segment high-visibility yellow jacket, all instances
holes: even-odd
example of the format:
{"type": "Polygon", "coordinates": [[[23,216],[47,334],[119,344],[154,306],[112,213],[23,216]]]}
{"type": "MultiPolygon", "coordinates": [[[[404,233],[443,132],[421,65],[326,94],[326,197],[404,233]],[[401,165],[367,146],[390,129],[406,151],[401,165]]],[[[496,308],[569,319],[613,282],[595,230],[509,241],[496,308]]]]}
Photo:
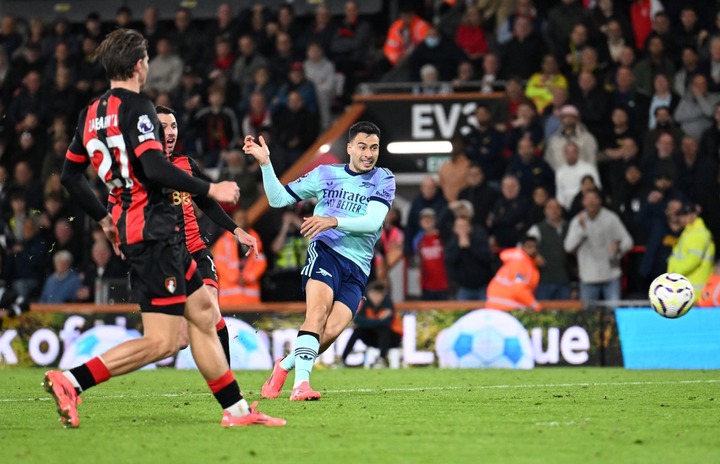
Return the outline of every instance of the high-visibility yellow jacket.
{"type": "Polygon", "coordinates": [[[693,285],[695,292],[695,303],[700,297],[703,289],[713,271],[715,255],[715,246],[712,235],[705,225],[703,220],[698,217],[695,221],[685,227],[673,249],[668,262],[668,272],[684,275],[693,285]]]}

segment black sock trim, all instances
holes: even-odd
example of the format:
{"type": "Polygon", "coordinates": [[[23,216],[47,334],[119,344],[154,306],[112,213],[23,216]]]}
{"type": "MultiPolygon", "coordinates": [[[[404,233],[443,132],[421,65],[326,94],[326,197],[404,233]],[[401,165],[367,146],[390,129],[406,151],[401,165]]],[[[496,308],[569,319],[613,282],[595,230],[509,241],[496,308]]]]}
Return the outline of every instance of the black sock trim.
{"type": "Polygon", "coordinates": [[[226,409],[232,406],[239,401],[243,399],[243,397],[240,391],[238,383],[234,381],[229,384],[217,392],[214,393],[215,398],[220,404],[223,409],[226,409]]]}
{"type": "Polygon", "coordinates": [[[314,337],[319,343],[319,334],[312,332],[301,330],[298,333],[297,337],[303,336],[304,335],[308,335],[314,337]]]}
{"type": "Polygon", "coordinates": [[[229,337],[229,333],[226,325],[223,328],[217,331],[218,337],[221,343],[228,365],[230,367],[230,354],[229,337]]]}
{"type": "Polygon", "coordinates": [[[84,391],[96,385],[95,380],[89,368],[84,364],[83,364],[74,368],[70,369],[70,372],[75,378],[78,382],[82,391],[84,391]]]}

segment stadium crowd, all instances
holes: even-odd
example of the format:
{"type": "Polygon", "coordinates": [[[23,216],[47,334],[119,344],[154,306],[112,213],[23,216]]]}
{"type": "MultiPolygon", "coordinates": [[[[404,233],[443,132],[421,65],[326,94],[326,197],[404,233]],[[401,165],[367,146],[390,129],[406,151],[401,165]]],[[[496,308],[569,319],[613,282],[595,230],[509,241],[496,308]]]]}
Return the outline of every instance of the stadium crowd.
{"type": "MultiPolygon", "coordinates": [[[[322,4],[313,16],[297,17],[289,4],[273,12],[260,4],[238,12],[221,3],[213,20],[193,19],[191,9],[177,8],[172,21],[159,21],[157,9],[148,6],[137,23],[128,8],[119,9],[113,21],[91,13],[83,24],[3,16],[0,22],[0,158],[0,252],[3,281],[21,295],[44,302],[95,301],[98,279],[122,279],[126,272],[98,229],[69,201],[58,177],[79,110],[109,87],[101,67],[90,58],[105,34],[116,27],[136,27],[150,42],[150,70],[145,91],[158,104],[176,109],[181,130],[177,148],[223,179],[237,181],[243,191],[239,208],[247,208],[259,197],[259,166],[239,150],[245,135],[266,137],[278,175],[292,165],[349,101],[359,82],[413,81],[412,93],[435,94],[470,89],[505,92],[508,118],[501,120],[481,99],[475,114],[477,124],[467,136],[453,138],[453,154],[437,173],[424,179],[408,211],[391,210],[377,248],[375,278],[400,284],[410,268],[417,268],[422,299],[483,299],[494,274],[519,254],[496,254],[533,238],[537,245],[533,265],[540,269],[536,300],[563,299],[590,294],[608,299],[642,295],[653,277],[665,271],[671,251],[683,229],[682,215],[696,206],[713,237],[720,237],[720,7],[717,2],[697,0],[481,0],[400,3],[396,18],[385,23],[362,17],[355,1],[345,2],[345,14],[334,18],[322,4]],[[628,254],[634,244],[645,252],[628,254]]],[[[253,275],[254,285],[262,278],[264,295],[301,300],[299,278],[308,242],[298,233],[300,220],[312,205],[304,204],[293,210],[268,213],[255,227],[269,258],[265,276],[253,275]]],[[[222,233],[201,219],[209,241],[215,242],[222,233]]],[[[247,267],[247,261],[229,255],[224,261],[247,267]]],[[[94,187],[103,199],[105,186],[95,176],[94,187]]]]}

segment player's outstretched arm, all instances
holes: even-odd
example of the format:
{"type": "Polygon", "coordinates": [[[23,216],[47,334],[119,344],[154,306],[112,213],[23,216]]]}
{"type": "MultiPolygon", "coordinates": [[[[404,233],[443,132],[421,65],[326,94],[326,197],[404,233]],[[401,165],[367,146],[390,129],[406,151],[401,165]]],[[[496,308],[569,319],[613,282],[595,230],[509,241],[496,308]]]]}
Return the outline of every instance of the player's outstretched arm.
{"type": "Polygon", "coordinates": [[[252,155],[258,162],[261,167],[270,164],[270,154],[269,149],[265,143],[264,139],[261,135],[259,138],[259,144],[255,141],[253,136],[247,135],[244,139],[243,151],[247,154],[252,155]]]}
{"type": "Polygon", "coordinates": [[[369,201],[365,215],[352,218],[313,216],[308,218],[304,218],[301,228],[301,233],[306,237],[313,238],[323,231],[334,228],[347,232],[356,233],[372,233],[380,229],[389,210],[387,205],[378,201],[369,201]]]}
{"type": "Polygon", "coordinates": [[[261,168],[263,180],[263,186],[270,206],[278,208],[293,204],[299,200],[291,195],[280,182],[275,173],[271,163],[269,150],[262,136],[259,137],[260,144],[256,143],[253,137],[249,135],[245,137],[243,149],[244,152],[253,156],[258,162],[261,168]]]}

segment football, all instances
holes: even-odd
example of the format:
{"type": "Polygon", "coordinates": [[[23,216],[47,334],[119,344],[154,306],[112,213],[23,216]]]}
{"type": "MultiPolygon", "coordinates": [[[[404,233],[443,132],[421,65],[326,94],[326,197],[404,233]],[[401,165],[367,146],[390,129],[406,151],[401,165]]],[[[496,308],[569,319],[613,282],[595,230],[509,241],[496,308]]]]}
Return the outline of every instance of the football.
{"type": "Polygon", "coordinates": [[[649,298],[652,308],[660,315],[667,318],[678,318],[686,314],[692,307],[694,299],[694,289],[691,283],[685,276],[675,273],[664,273],[653,280],[649,288],[649,298]]]}

